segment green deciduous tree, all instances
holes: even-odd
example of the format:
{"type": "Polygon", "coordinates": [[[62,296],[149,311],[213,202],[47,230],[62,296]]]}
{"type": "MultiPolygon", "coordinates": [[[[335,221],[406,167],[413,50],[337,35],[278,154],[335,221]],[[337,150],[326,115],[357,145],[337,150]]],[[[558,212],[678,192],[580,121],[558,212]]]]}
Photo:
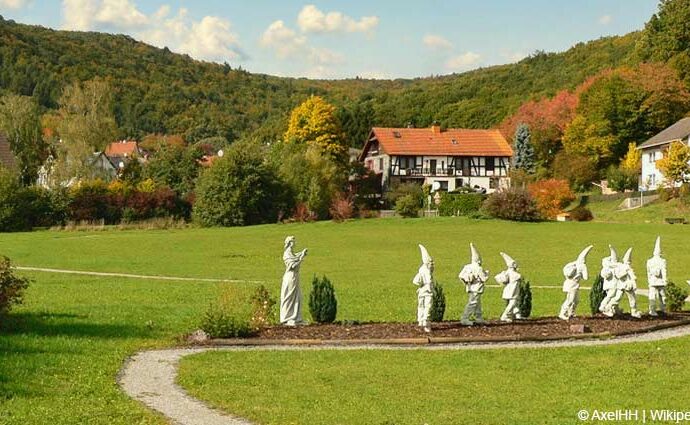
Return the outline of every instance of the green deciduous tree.
{"type": "Polygon", "coordinates": [[[656,162],[656,166],[663,175],[667,183],[673,185],[673,184],[685,181],[690,172],[690,147],[682,142],[672,142],[663,157],[656,162]]]}
{"type": "Polygon", "coordinates": [[[33,184],[36,180],[38,170],[46,156],[47,146],[43,139],[41,129],[41,118],[38,105],[31,97],[10,94],[0,98],[0,130],[7,136],[11,149],[17,160],[19,167],[20,181],[25,185],[33,184]]]}
{"type": "Polygon", "coordinates": [[[336,114],[336,108],[318,96],[312,96],[292,111],[284,138],[286,142],[304,143],[318,148],[329,155],[338,162],[344,162],[347,158],[347,148],[340,122],[336,114]]]}
{"type": "Polygon", "coordinates": [[[173,145],[160,145],[157,151],[149,161],[144,169],[144,176],[151,179],[159,186],[169,187],[181,196],[185,196],[193,192],[201,167],[198,160],[203,156],[201,150],[195,147],[186,147],[175,144],[173,145]]]}

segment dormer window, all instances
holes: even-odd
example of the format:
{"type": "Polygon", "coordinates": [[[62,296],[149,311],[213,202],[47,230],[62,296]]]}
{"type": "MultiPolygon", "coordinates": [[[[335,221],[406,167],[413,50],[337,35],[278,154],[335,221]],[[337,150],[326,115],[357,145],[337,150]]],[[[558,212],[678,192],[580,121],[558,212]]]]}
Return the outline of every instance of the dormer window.
{"type": "Polygon", "coordinates": [[[398,131],[394,131],[393,134],[395,138],[401,138],[401,133],[398,131]]]}

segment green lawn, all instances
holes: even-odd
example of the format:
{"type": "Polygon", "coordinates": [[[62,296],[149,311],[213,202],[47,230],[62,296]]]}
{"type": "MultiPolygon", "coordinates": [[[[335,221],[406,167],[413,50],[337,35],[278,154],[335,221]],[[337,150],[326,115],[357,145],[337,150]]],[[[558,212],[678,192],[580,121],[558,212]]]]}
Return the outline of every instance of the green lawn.
{"type": "Polygon", "coordinates": [[[209,352],[185,358],[181,362],[179,381],[194,396],[205,400],[214,406],[264,424],[356,425],[387,424],[578,424],[577,413],[580,409],[674,409],[687,411],[687,384],[690,377],[687,358],[690,337],[663,342],[593,348],[515,349],[472,351],[388,351],[384,350],[283,352],[277,351],[233,352],[209,352]]]}
{"type": "MultiPolygon", "coordinates": [[[[341,224],[326,222],[303,225],[273,225],[227,229],[192,229],[159,231],[41,232],[0,235],[0,254],[10,256],[17,265],[85,270],[211,278],[262,280],[277,297],[283,268],[280,258],[284,236],[292,233],[298,237],[298,246],[311,249],[303,267],[303,286],[307,294],[312,273],[327,274],[334,283],[339,301],[338,319],[414,322],[416,311],[415,288],[410,282],[421,261],[416,243],[424,243],[436,260],[438,280],[446,286],[450,318],[458,318],[466,297],[455,276],[469,257],[468,241],[475,241],[492,275],[505,266],[497,252],[503,250],[514,256],[533,285],[561,285],[561,268],[589,242],[596,245],[589,262],[592,276],[611,241],[622,253],[629,244],[635,246],[634,264],[640,276],[657,234],[662,235],[671,279],[683,283],[690,275],[690,254],[686,248],[690,227],[646,224],[552,223],[528,224],[448,218],[408,220],[395,219],[355,221],[341,224]]],[[[33,273],[22,273],[35,280],[27,292],[25,303],[0,323],[0,423],[101,424],[161,423],[161,419],[123,395],[114,381],[125,357],[143,348],[174,345],[178,336],[195,328],[204,309],[223,291],[231,291],[239,309],[247,309],[246,299],[256,285],[160,281],[33,273]]],[[[273,369],[271,356],[284,356],[297,362],[307,357],[317,365],[322,354],[329,364],[340,358],[366,376],[384,356],[391,356],[392,380],[409,373],[418,356],[438,357],[438,364],[444,364],[443,356],[484,358],[484,353],[371,353],[249,353],[245,367],[223,373],[245,373],[245,382],[263,382],[274,374],[256,370],[261,355],[273,369]]],[[[534,289],[534,312],[538,315],[555,315],[564,295],[559,289],[534,289]]],[[[498,288],[490,288],[484,298],[487,316],[497,318],[503,308],[498,288]]],[[[564,364],[571,358],[588,357],[585,349],[563,357],[555,356],[551,368],[564,364]]],[[[261,408],[262,400],[248,395],[241,402],[261,408]]],[[[256,385],[268,398],[277,384],[256,385]]],[[[579,313],[587,314],[586,292],[579,313]]],[[[285,417],[295,414],[293,407],[285,406],[285,417]]],[[[613,348],[591,350],[598,353],[614,353],[613,348]]],[[[687,340],[672,343],[689,349],[687,340]]],[[[217,360],[212,354],[207,358],[209,367],[217,360]]],[[[382,414],[395,414],[393,409],[383,409],[382,414]]],[[[442,415],[429,423],[443,423],[442,415]]],[[[205,382],[211,392],[216,382],[205,382]]],[[[505,393],[496,387],[493,397],[505,393]]],[[[529,387],[521,389],[529,393],[537,390],[529,387]]],[[[303,379],[322,379],[305,374],[303,379]]],[[[504,355],[506,364],[512,356],[504,355]]]]}
{"type": "Polygon", "coordinates": [[[587,205],[594,215],[594,221],[598,222],[621,223],[650,223],[663,224],[665,218],[684,218],[690,222],[690,207],[684,205],[677,199],[665,202],[658,200],[639,208],[628,210],[619,210],[618,208],[622,201],[621,199],[612,201],[592,202],[587,205]]]}

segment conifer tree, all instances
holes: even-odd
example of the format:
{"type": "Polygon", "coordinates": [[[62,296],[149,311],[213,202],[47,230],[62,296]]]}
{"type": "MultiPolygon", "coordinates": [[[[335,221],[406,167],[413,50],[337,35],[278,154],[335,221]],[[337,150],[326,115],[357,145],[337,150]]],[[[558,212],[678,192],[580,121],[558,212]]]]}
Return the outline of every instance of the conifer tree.
{"type": "Polygon", "coordinates": [[[530,131],[528,126],[524,124],[520,124],[516,130],[514,141],[514,150],[515,160],[514,165],[515,169],[522,170],[528,173],[532,173],[535,171],[534,150],[530,140],[530,131]]]}

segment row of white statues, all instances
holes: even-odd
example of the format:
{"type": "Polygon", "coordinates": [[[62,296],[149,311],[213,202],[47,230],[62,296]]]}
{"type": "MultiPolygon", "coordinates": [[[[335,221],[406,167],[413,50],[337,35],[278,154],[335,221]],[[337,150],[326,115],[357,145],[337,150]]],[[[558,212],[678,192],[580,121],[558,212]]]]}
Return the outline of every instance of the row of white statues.
{"type": "MultiPolygon", "coordinates": [[[[599,310],[610,318],[617,313],[623,296],[627,295],[632,317],[642,317],[636,302],[636,276],[631,265],[632,248],[627,249],[620,263],[613,247],[609,246],[611,254],[602,260],[601,275],[606,296],[599,306],[599,310]]],[[[283,260],[285,267],[281,288],[280,323],[289,326],[293,326],[303,323],[301,303],[302,299],[299,281],[299,272],[300,266],[307,254],[307,248],[296,253],[292,250],[296,242],[294,236],[287,236],[284,245],[283,260]]],[[[470,243],[471,262],[463,267],[458,276],[468,294],[468,300],[461,318],[461,323],[466,326],[484,323],[481,298],[490,273],[482,267],[481,257],[475,246],[470,243]]],[[[589,279],[586,259],[593,246],[589,245],[579,254],[576,260],[567,264],[563,269],[564,278],[563,290],[566,294],[566,298],[560,309],[559,318],[566,320],[574,317],[579,300],[580,281],[589,279]]],[[[429,318],[434,284],[434,261],[424,246],[420,244],[422,263],[412,282],[418,287],[417,292],[418,301],[417,316],[418,325],[428,332],[431,330],[429,318]]],[[[665,312],[666,296],[665,289],[667,282],[666,260],[661,255],[660,237],[657,237],[652,258],[647,261],[647,272],[649,287],[649,313],[653,316],[657,316],[657,310],[665,312]]],[[[507,323],[520,318],[518,304],[521,277],[516,261],[508,255],[501,252],[507,268],[493,278],[503,286],[502,299],[506,301],[506,307],[499,319],[507,323]]]]}

